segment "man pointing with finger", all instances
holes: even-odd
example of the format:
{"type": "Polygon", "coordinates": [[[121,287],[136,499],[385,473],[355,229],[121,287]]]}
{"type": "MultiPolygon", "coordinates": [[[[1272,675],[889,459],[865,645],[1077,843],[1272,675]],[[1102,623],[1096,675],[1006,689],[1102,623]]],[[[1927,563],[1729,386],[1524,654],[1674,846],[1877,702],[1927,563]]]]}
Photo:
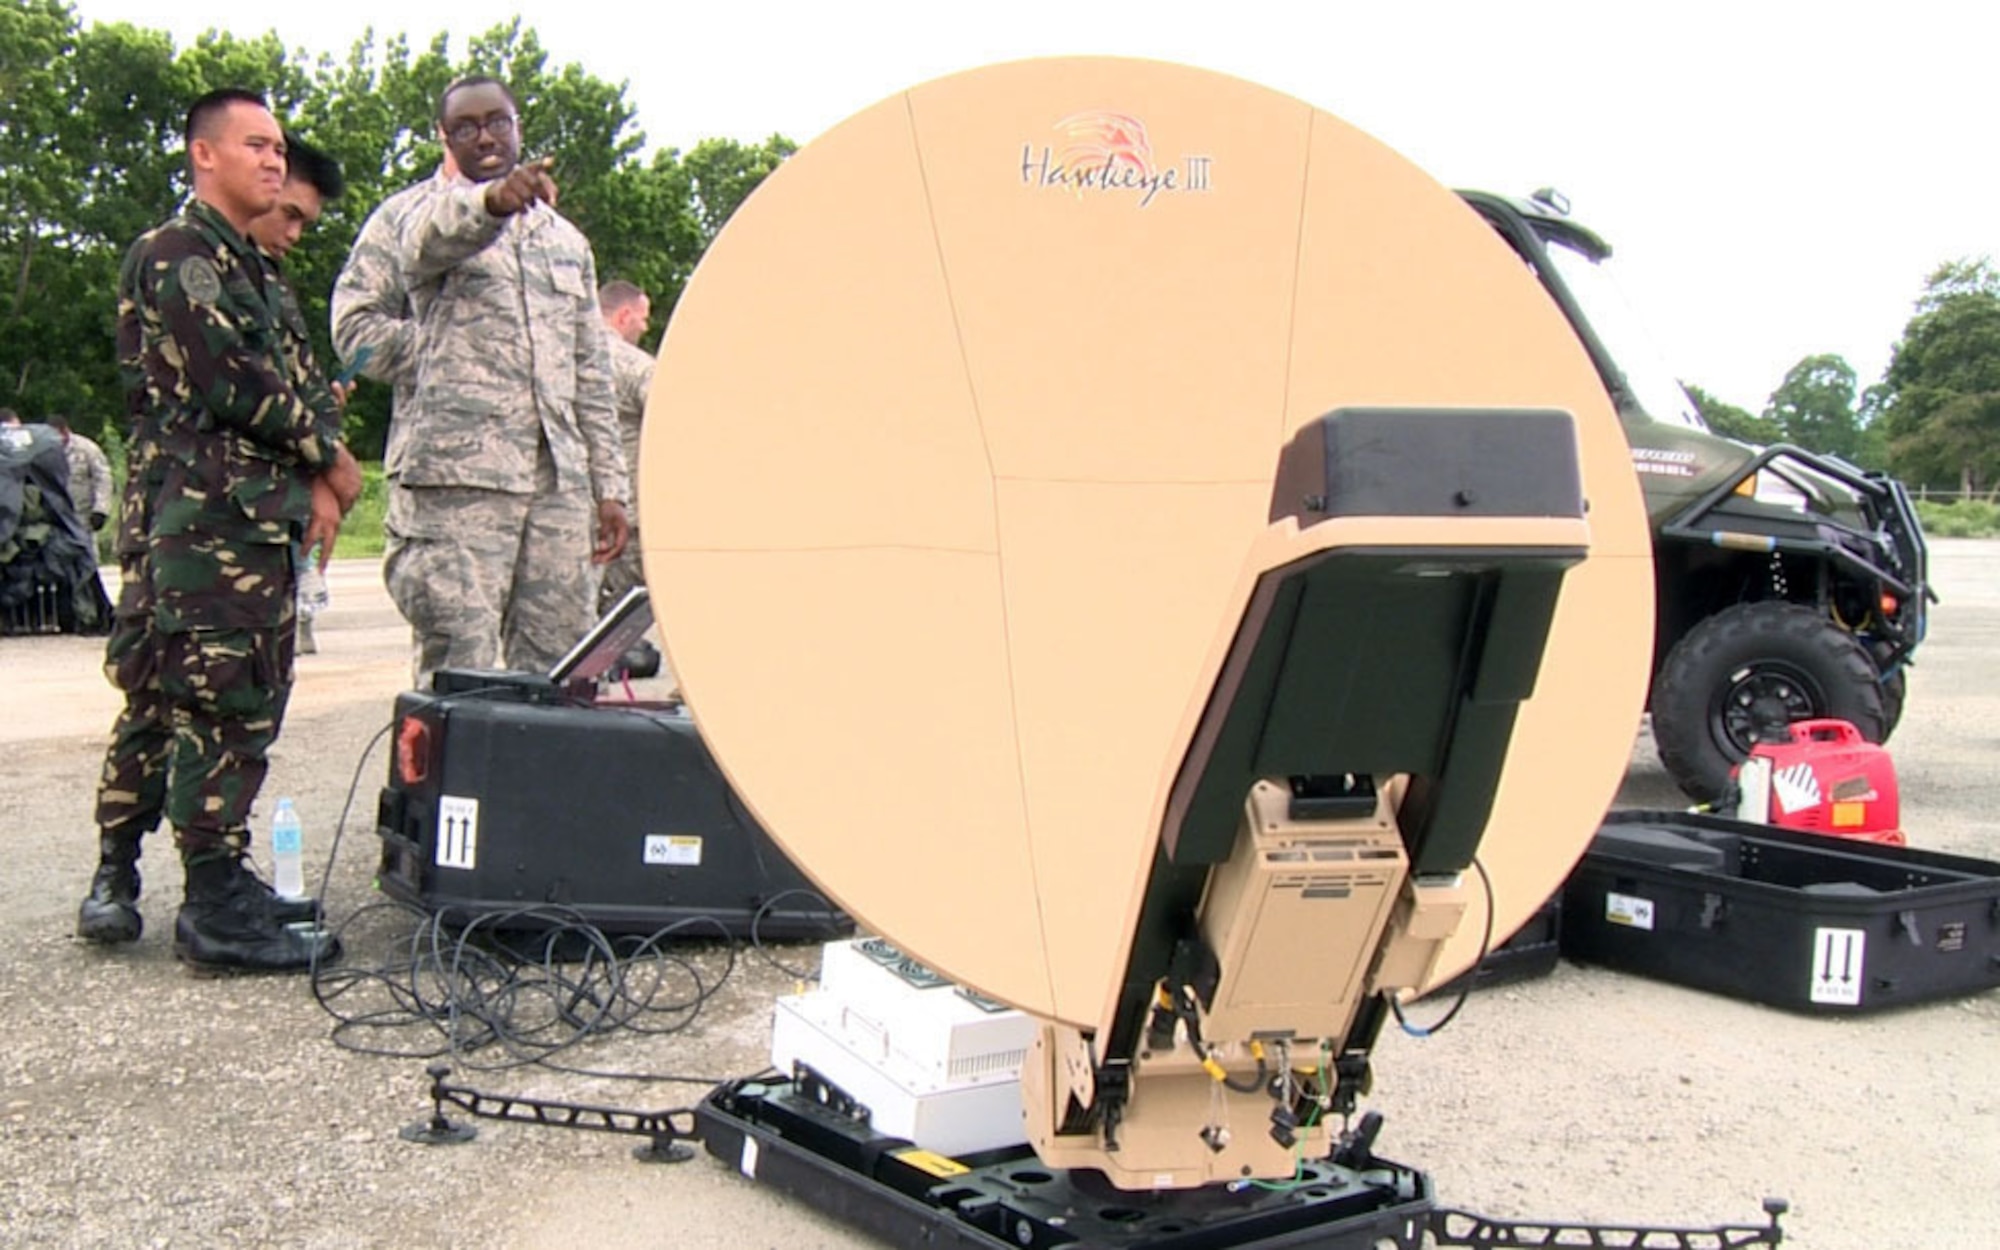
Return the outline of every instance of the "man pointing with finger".
{"type": "Polygon", "coordinates": [[[586,238],[553,208],[557,192],[546,162],[519,163],[518,111],[505,85],[488,77],[466,77],[446,88],[438,110],[440,132],[458,172],[442,171],[403,216],[391,256],[358,248],[347,264],[392,272],[408,292],[414,325],[414,388],[408,408],[399,412],[385,472],[389,485],[384,581],[415,636],[415,674],[421,688],[443,667],[549,669],[593,623],[598,568],[621,552],[627,539],[628,475],[621,451],[608,352],[597,303],[595,260],[586,238]]]}

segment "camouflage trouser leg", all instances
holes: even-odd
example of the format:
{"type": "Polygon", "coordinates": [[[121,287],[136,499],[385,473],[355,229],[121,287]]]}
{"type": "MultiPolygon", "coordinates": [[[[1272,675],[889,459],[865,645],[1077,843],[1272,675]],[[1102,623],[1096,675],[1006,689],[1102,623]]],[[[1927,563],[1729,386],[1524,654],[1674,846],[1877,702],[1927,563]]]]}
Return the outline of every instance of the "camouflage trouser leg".
{"type": "Polygon", "coordinates": [[[595,527],[595,505],[588,491],[563,493],[556,490],[553,471],[545,456],[541,468],[546,470],[546,482],[538,472],[538,490],[528,509],[520,552],[514,568],[513,591],[503,621],[503,647],[509,667],[542,673],[551,669],[593,626],[601,569],[590,561],[595,527]]]}
{"type": "Polygon", "coordinates": [[[485,489],[458,487],[408,487],[392,486],[385,524],[384,580],[391,597],[412,629],[416,687],[427,690],[433,673],[442,668],[496,669],[500,666],[502,621],[512,568],[528,506],[528,497],[485,489]]]}
{"type": "Polygon", "coordinates": [[[159,682],[158,639],[154,632],[144,556],[121,557],[121,593],[113,630],[107,642],[104,670],[108,681],[125,695],[125,702],[114,725],[102,768],[95,813],[96,824],[107,833],[141,836],[157,827],[165,803],[167,764],[172,735],[166,700],[159,682]]]}
{"type": "Polygon", "coordinates": [[[426,689],[435,670],[446,667],[493,669],[502,665],[529,671],[547,671],[592,625],[597,570],[589,562],[596,509],[586,494],[559,495],[546,451],[538,465],[538,492],[531,496],[468,487],[392,487],[386,521],[385,584],[414,633],[416,686],[426,689]]]}
{"type": "Polygon", "coordinates": [[[249,815],[268,769],[267,755],[280,730],[292,672],[293,624],[289,610],[281,626],[267,629],[202,629],[161,634],[161,685],[169,704],[173,734],[165,808],[184,861],[249,847],[249,815]]]}

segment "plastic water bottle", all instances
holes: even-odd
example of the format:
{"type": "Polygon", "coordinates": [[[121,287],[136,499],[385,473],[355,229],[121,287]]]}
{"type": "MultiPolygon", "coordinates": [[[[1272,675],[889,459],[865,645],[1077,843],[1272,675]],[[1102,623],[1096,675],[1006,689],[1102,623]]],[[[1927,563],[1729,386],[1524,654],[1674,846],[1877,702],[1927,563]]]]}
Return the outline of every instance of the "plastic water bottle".
{"type": "Polygon", "coordinates": [[[278,799],[271,825],[271,840],[275,871],[274,890],[280,896],[290,900],[305,897],[302,845],[302,826],[290,797],[278,799]]]}
{"type": "Polygon", "coordinates": [[[316,544],[305,556],[301,563],[297,581],[298,591],[298,610],[303,617],[310,619],[324,612],[330,605],[330,588],[318,567],[317,554],[319,549],[316,544]]]}

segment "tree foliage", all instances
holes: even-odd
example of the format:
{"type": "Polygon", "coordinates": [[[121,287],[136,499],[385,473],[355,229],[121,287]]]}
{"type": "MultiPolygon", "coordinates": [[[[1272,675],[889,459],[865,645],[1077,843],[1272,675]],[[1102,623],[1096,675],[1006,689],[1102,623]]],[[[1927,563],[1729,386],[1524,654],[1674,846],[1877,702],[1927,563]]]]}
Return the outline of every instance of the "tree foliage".
{"type": "Polygon", "coordinates": [[[1881,387],[1871,390],[1870,400],[1886,430],[1889,456],[1897,474],[1912,482],[1971,493],[2000,489],[2000,276],[1989,257],[1948,262],[1934,270],[1893,353],[1881,387]]]}
{"type": "Polygon", "coordinates": [[[1805,357],[1793,366],[1770,396],[1762,418],[1777,429],[1783,441],[1811,450],[1853,459],[1860,449],[1861,430],[1856,410],[1856,374],[1840,355],[1821,354],[1805,357]]]}
{"type": "MultiPolygon", "coordinates": [[[[213,31],[178,49],[168,34],[123,23],[83,25],[61,0],[0,0],[0,402],[33,417],[65,412],[83,433],[113,432],[122,408],[113,349],[116,267],[133,238],[175,211],[188,191],[180,131],[187,105],[204,90],[233,85],[265,92],[282,121],[341,162],[348,190],[285,262],[323,353],[332,283],[362,222],[383,197],[434,171],[442,153],[433,122],[437,98],[452,78],[475,71],[507,81],[521,111],[524,156],[554,156],[562,210],[592,239],[602,276],[634,280],[652,296],[655,326],[663,325],[701,253],[736,207],[795,147],[780,135],[756,144],[709,138],[685,154],[669,148],[648,154],[624,85],[607,83],[574,64],[554,65],[536,34],[515,19],[475,37],[456,55],[442,33],[417,49],[406,35],[365,34],[343,57],[286,50],[273,33],[249,39],[213,31]]],[[[349,409],[350,434],[364,451],[378,451],[388,416],[382,388],[362,388],[349,409]]]]}
{"type": "Polygon", "coordinates": [[[1780,432],[1774,423],[1720,399],[1694,384],[1683,382],[1683,387],[1695,405],[1698,413],[1713,432],[1743,442],[1766,445],[1780,441],[1780,432]]]}

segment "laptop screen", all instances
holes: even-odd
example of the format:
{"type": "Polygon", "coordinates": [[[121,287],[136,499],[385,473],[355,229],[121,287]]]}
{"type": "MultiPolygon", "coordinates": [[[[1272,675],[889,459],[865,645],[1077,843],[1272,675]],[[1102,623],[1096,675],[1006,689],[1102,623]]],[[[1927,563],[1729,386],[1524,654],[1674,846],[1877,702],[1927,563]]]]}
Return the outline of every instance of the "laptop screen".
{"type": "Polygon", "coordinates": [[[606,613],[550,671],[549,677],[559,688],[586,681],[597,682],[642,638],[654,621],[647,588],[640,586],[631,589],[606,613]]]}

